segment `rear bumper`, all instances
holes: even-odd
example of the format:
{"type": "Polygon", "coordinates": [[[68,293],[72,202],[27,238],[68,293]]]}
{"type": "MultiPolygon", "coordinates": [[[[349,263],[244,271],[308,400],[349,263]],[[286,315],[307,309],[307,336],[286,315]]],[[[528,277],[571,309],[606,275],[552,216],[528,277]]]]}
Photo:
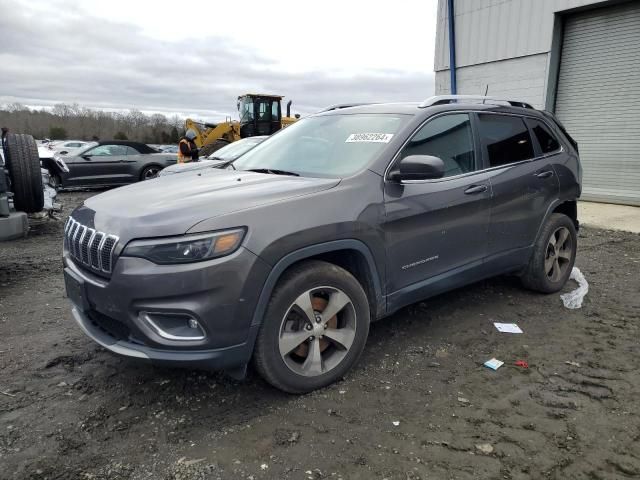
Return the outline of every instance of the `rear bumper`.
{"type": "Polygon", "coordinates": [[[84,313],[77,306],[73,305],[72,314],[76,322],[86,335],[101,346],[114,353],[125,356],[140,359],[155,364],[175,367],[194,368],[202,368],[216,370],[238,367],[246,363],[251,355],[252,348],[248,342],[229,347],[210,350],[190,350],[186,351],[166,350],[152,348],[125,340],[118,340],[105,332],[98,326],[84,313]]]}

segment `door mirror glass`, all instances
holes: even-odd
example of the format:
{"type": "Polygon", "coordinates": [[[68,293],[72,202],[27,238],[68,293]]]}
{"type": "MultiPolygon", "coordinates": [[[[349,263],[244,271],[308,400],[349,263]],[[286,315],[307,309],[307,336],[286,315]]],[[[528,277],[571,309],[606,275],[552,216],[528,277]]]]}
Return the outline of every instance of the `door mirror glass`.
{"type": "Polygon", "coordinates": [[[410,155],[403,158],[390,173],[389,178],[394,181],[411,180],[425,180],[442,178],[445,172],[444,163],[442,159],[438,157],[427,155],[410,155]]]}

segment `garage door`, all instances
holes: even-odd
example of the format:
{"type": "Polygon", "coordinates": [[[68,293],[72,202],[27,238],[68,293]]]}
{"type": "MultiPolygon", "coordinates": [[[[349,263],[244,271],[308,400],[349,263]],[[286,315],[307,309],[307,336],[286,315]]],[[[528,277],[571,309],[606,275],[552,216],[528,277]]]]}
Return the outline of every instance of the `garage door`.
{"type": "Polygon", "coordinates": [[[584,171],[583,184],[583,198],[587,199],[640,205],[640,1],[584,12],[566,17],[556,100],[556,113],[569,132],[578,142],[584,171]]]}

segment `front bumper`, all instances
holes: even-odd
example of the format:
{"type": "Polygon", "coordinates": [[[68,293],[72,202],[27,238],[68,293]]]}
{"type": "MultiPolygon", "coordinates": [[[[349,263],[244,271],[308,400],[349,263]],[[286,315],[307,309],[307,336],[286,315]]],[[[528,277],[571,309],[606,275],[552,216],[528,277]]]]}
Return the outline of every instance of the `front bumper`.
{"type": "MultiPolygon", "coordinates": [[[[73,305],[72,314],[76,322],[87,336],[100,345],[114,353],[125,356],[145,360],[154,364],[188,368],[199,368],[219,370],[238,367],[247,363],[251,356],[253,345],[248,342],[229,347],[210,350],[190,350],[186,351],[174,350],[164,350],[152,348],[126,340],[118,340],[95,324],[90,318],[77,307],[73,305]]],[[[249,336],[254,339],[254,333],[249,336]]]]}
{"type": "Polygon", "coordinates": [[[73,316],[83,331],[97,343],[115,353],[162,364],[217,369],[226,369],[246,364],[250,359],[257,330],[251,322],[261,289],[269,270],[267,264],[246,249],[241,248],[231,255],[209,261],[179,265],[158,265],[141,258],[120,257],[116,261],[110,278],[99,277],[80,266],[65,251],[63,259],[68,296],[73,306],[73,316]],[[150,311],[157,318],[179,317],[195,319],[204,333],[203,338],[189,339],[178,339],[162,335],[149,320],[150,311]]]}

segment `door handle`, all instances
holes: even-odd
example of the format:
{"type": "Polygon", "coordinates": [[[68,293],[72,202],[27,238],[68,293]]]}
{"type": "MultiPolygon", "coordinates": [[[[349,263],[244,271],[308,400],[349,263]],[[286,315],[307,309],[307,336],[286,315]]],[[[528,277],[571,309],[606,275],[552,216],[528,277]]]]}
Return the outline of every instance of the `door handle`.
{"type": "Polygon", "coordinates": [[[486,191],[487,191],[487,185],[473,185],[469,187],[463,192],[466,194],[473,194],[482,193],[486,191]]]}
{"type": "Polygon", "coordinates": [[[536,173],[535,176],[542,179],[550,177],[553,175],[553,171],[547,170],[549,171],[545,171],[538,173],[536,173]]]}

